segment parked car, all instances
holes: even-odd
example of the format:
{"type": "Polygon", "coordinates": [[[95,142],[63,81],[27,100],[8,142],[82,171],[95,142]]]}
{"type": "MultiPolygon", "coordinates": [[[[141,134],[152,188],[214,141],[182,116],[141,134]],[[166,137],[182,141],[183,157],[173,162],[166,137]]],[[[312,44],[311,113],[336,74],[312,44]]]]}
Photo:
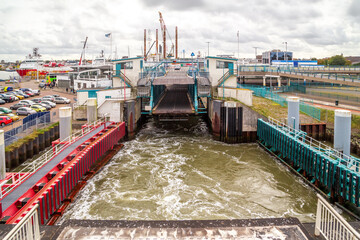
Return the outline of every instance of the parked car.
{"type": "Polygon", "coordinates": [[[28,107],[21,107],[17,109],[16,114],[19,115],[28,115],[36,113],[36,111],[28,107]]]}
{"type": "Polygon", "coordinates": [[[55,102],[54,101],[54,97],[49,95],[47,96],[42,97],[42,100],[49,101],[55,102]]]}
{"type": "Polygon", "coordinates": [[[47,104],[40,102],[42,103],[39,103],[35,104],[43,107],[47,110],[45,111],[51,110],[51,106],[47,104]]]}
{"type": "Polygon", "coordinates": [[[34,92],[28,91],[23,92],[29,96],[30,97],[32,97],[36,94],[32,93],[34,92]]]}
{"type": "Polygon", "coordinates": [[[0,116],[0,125],[3,126],[4,126],[11,123],[12,121],[12,119],[8,116],[0,116]]]}
{"type": "Polygon", "coordinates": [[[36,103],[31,100],[22,100],[18,103],[24,103],[28,105],[29,105],[29,107],[34,104],[36,103]]]}
{"type": "Polygon", "coordinates": [[[30,108],[36,111],[37,112],[45,112],[46,110],[47,109],[42,106],[37,104],[35,104],[30,107],[30,108]]]}
{"type": "Polygon", "coordinates": [[[8,113],[10,114],[1,114],[0,116],[7,116],[11,118],[12,120],[12,122],[18,121],[20,119],[19,116],[16,115],[12,113],[8,113]]]}
{"type": "Polygon", "coordinates": [[[55,97],[54,102],[57,103],[69,104],[70,102],[70,100],[64,97],[55,97]]]}
{"type": "Polygon", "coordinates": [[[31,100],[34,101],[32,102],[38,103],[42,102],[42,99],[40,98],[35,98],[31,100]]]}
{"type": "Polygon", "coordinates": [[[5,87],[4,88],[4,92],[8,92],[13,91],[13,87],[9,86],[5,87]]]}
{"type": "Polygon", "coordinates": [[[43,101],[40,103],[47,104],[53,108],[56,107],[56,103],[49,101],[43,101]]]}
{"type": "Polygon", "coordinates": [[[0,94],[0,98],[6,102],[6,103],[10,102],[14,102],[16,100],[15,96],[3,94],[0,94]]]}
{"type": "Polygon", "coordinates": [[[19,100],[19,98],[13,94],[9,93],[6,93],[3,95],[7,96],[11,96],[15,98],[14,102],[15,101],[19,100]]]}
{"type": "Polygon", "coordinates": [[[40,90],[35,90],[31,89],[30,91],[36,95],[38,95],[36,96],[40,95],[40,90]]]}
{"type": "Polygon", "coordinates": [[[56,97],[60,97],[60,95],[56,94],[51,95],[55,98],[56,97]]]}
{"type": "Polygon", "coordinates": [[[16,93],[24,97],[25,98],[29,98],[29,95],[28,95],[23,92],[19,90],[20,91],[16,91],[16,93]]]}
{"type": "Polygon", "coordinates": [[[20,102],[15,104],[9,107],[11,108],[9,109],[16,110],[21,107],[30,107],[31,105],[27,103],[23,102],[20,102]]]}
{"type": "Polygon", "coordinates": [[[4,100],[0,98],[0,105],[7,103],[4,101],[6,100],[4,100]]]}
{"type": "Polygon", "coordinates": [[[15,92],[10,92],[7,94],[11,94],[18,98],[18,99],[23,100],[24,98],[25,97],[15,92]]]}
{"type": "Polygon", "coordinates": [[[11,112],[13,111],[8,108],[4,107],[0,107],[0,114],[3,113],[8,114],[9,113],[13,113],[11,112]]]}
{"type": "Polygon", "coordinates": [[[45,83],[39,83],[39,87],[42,88],[46,87],[45,86],[45,83]]]}

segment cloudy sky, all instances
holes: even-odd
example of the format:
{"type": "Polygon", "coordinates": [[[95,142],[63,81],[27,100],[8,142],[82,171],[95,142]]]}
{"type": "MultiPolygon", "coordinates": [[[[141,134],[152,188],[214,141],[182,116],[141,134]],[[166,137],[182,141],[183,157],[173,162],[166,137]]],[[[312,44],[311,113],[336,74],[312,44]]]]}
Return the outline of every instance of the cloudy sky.
{"type": "Polygon", "coordinates": [[[242,0],[102,0],[0,0],[0,60],[22,60],[35,47],[39,47],[44,59],[79,59],[84,39],[88,36],[87,58],[93,58],[103,49],[108,57],[110,53],[110,40],[103,35],[112,32],[113,50],[117,49],[118,57],[126,55],[134,56],[142,54],[144,28],[151,30],[152,40],[155,41],[155,29],[160,29],[158,10],[162,12],[166,24],[173,40],[176,25],[179,29],[179,52],[185,51],[186,56],[199,51],[204,55],[208,50],[206,42],[210,42],[210,55],[225,54],[238,56],[238,39],[237,34],[239,30],[240,57],[253,57],[255,53],[254,47],[259,47],[258,52],[274,49],[285,49],[283,42],[288,42],[288,50],[294,52],[294,58],[324,57],[342,53],[346,56],[360,55],[360,0],[242,0]]]}

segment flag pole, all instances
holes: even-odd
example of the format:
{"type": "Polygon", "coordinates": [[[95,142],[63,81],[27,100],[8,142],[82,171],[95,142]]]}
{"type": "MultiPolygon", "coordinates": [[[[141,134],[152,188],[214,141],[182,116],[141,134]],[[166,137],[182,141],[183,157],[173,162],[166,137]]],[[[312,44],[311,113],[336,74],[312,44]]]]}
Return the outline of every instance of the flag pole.
{"type": "Polygon", "coordinates": [[[111,50],[110,59],[112,59],[112,32],[110,35],[110,44],[111,46],[110,45],[111,50]]]}

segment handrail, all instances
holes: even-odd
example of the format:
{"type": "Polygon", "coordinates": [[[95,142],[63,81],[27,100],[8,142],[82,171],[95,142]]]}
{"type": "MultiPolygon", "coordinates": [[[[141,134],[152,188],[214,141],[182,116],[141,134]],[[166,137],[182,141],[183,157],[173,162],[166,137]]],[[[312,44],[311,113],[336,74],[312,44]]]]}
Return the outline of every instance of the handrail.
{"type": "Polygon", "coordinates": [[[322,153],[335,160],[339,160],[339,163],[345,164],[345,166],[349,168],[354,165],[354,162],[360,163],[360,159],[344,154],[341,152],[326,145],[321,142],[314,139],[310,137],[304,132],[300,130],[297,130],[271,117],[268,117],[269,121],[269,123],[273,125],[280,130],[285,132],[286,133],[291,134],[296,137],[303,142],[308,145],[312,148],[319,151],[323,150],[322,153]]]}
{"type": "Polygon", "coordinates": [[[41,239],[40,234],[39,223],[37,209],[39,205],[37,203],[20,221],[4,238],[4,240],[10,240],[14,239],[19,240],[39,240],[41,239]]]}
{"type": "Polygon", "coordinates": [[[351,240],[352,239],[360,239],[360,233],[355,230],[332,206],[319,194],[317,194],[318,200],[316,218],[315,229],[314,236],[320,236],[320,234],[326,239],[332,239],[336,240],[347,239],[351,240]]]}
{"type": "Polygon", "coordinates": [[[106,121],[107,113],[103,117],[89,124],[84,128],[67,137],[35,160],[24,167],[21,171],[17,172],[18,177],[15,184],[8,181],[12,181],[12,177],[6,181],[2,183],[4,185],[10,184],[4,189],[0,188],[0,200],[15,188],[31,176],[35,172],[39,169],[52,158],[64,149],[88,133],[92,131],[95,126],[101,122],[106,121]],[[30,172],[32,174],[27,174],[30,172]]]}

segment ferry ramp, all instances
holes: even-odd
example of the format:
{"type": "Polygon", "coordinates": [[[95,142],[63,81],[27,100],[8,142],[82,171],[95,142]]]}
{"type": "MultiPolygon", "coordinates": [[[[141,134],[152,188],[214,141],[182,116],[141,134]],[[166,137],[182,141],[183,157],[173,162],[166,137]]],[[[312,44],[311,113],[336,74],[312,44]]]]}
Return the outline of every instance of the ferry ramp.
{"type": "Polygon", "coordinates": [[[189,92],[189,86],[196,84],[193,78],[189,76],[186,71],[182,70],[170,70],[166,75],[155,79],[153,83],[154,86],[164,86],[164,90],[153,110],[152,115],[186,115],[194,113],[194,109],[189,92]]]}

